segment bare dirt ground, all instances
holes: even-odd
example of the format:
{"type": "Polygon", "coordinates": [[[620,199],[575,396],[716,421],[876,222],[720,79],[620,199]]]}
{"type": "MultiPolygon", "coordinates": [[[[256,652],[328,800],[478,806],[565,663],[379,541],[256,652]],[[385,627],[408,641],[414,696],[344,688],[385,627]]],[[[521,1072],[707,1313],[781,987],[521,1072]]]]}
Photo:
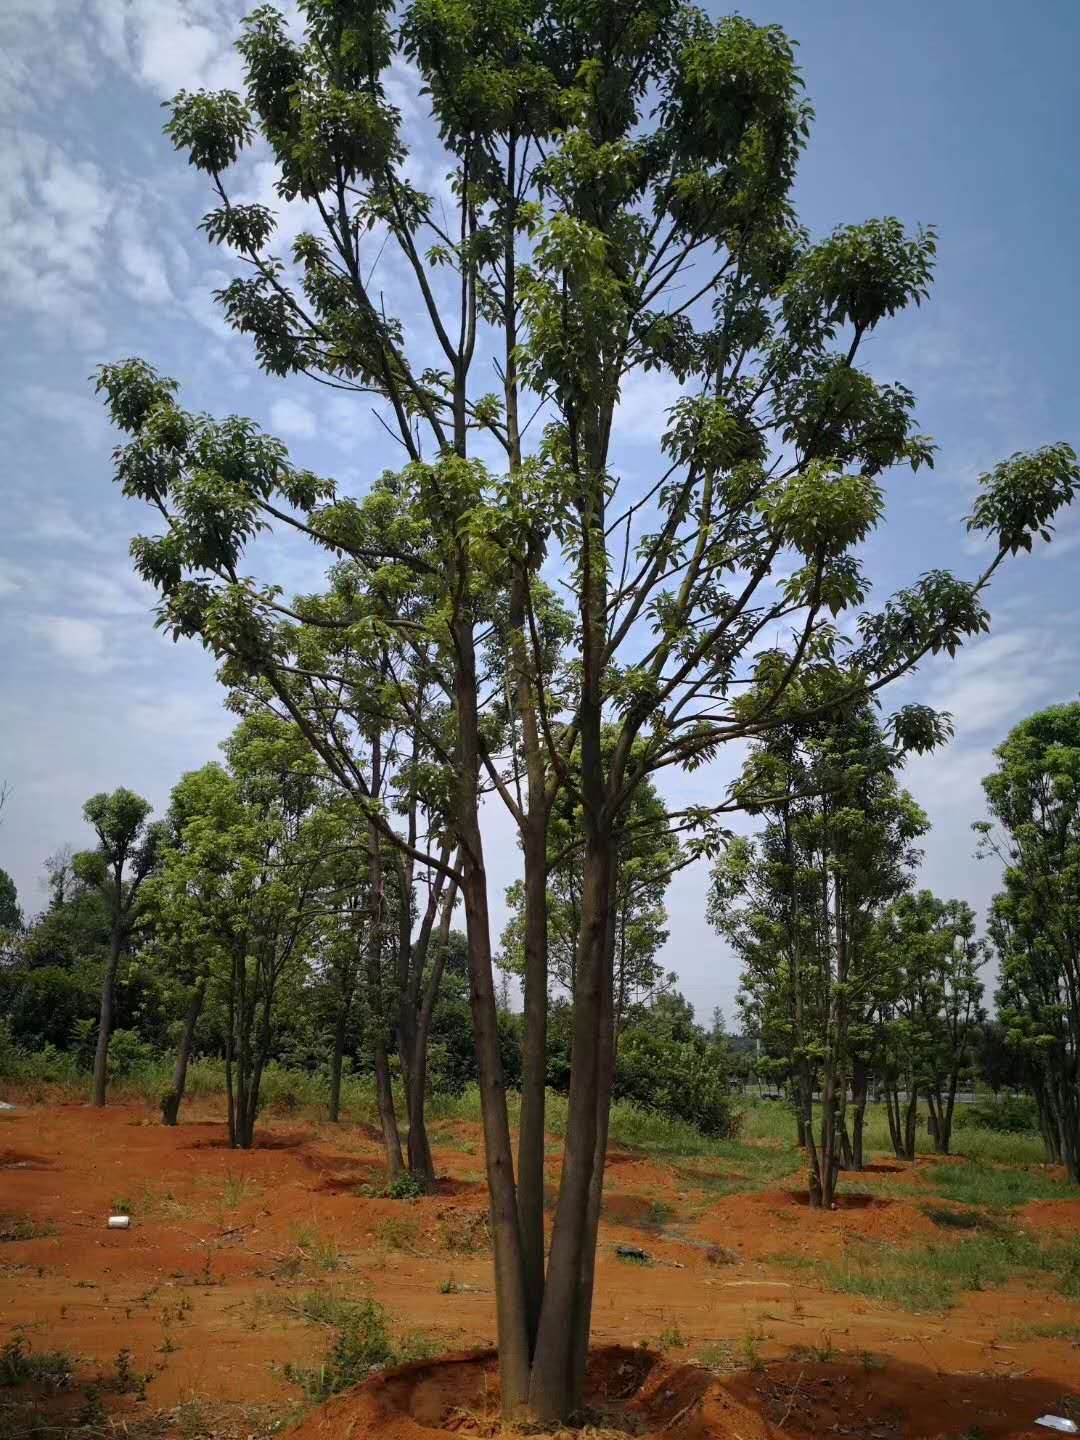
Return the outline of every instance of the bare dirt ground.
{"type": "MultiPolygon", "coordinates": [[[[317,1368],[329,1343],[305,1296],[371,1297],[386,1307],[396,1333],[421,1331],[438,1351],[474,1350],[495,1340],[480,1127],[461,1122],[433,1127],[440,1191],[411,1204],[364,1195],[382,1180],[379,1143],[371,1130],[282,1118],[267,1121],[250,1153],[228,1150],[223,1122],[196,1107],[172,1130],[143,1107],[64,1105],[16,1110],[0,1121],[0,1212],[30,1219],[35,1235],[0,1243],[0,1346],[22,1333],[33,1352],[63,1350],[78,1358],[64,1393],[28,1401],[20,1412],[65,1419],[99,1405],[107,1429],[157,1415],[166,1434],[179,1432],[201,1408],[223,1418],[206,1434],[264,1434],[274,1422],[301,1417],[303,1393],[285,1367],[317,1368]],[[105,1220],[119,1209],[133,1216],[131,1229],[109,1231],[105,1220]],[[145,1377],[145,1386],[116,1384],[118,1356],[120,1373],[145,1377]]],[[[911,1167],[875,1163],[863,1188],[854,1176],[836,1212],[813,1213],[793,1178],[753,1193],[717,1194],[731,1179],[720,1160],[663,1162],[620,1149],[609,1166],[594,1321],[596,1347],[647,1347],[664,1358],[651,1377],[659,1399],[636,1431],[683,1440],[761,1435],[985,1438],[1047,1435],[1030,1424],[1044,1410],[1080,1418],[1080,1348],[1047,1330],[1078,1331],[1080,1308],[1053,1292],[1051,1276],[966,1294],[946,1313],[913,1314],[879,1302],[829,1291],[791,1259],[838,1259],[854,1247],[906,1248],[941,1233],[915,1201],[911,1167]],[[647,1250],[651,1264],[627,1263],[619,1246],[647,1250]]],[[[395,1400],[376,1426],[370,1400],[347,1395],[301,1420],[304,1440],[435,1434],[428,1415],[413,1414],[416,1379],[396,1382],[395,1400]]],[[[1080,1198],[1032,1202],[1018,1218],[1040,1234],[1080,1229],[1080,1198]]],[[[468,1386],[491,1395],[491,1364],[474,1359],[468,1386]]],[[[442,1371],[419,1365],[428,1391],[442,1371]]],[[[558,1181],[557,1147],[553,1142],[548,1177],[558,1181]]],[[[469,1433],[491,1434],[477,1419],[469,1433]]]]}

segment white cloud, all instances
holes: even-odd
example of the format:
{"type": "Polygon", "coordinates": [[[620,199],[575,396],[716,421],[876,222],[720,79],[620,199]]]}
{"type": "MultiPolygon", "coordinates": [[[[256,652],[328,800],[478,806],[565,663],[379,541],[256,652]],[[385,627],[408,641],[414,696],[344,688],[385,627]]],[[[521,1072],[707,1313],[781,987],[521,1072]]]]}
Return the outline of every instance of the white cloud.
{"type": "Polygon", "coordinates": [[[237,87],[243,78],[240,59],[232,47],[238,31],[238,21],[248,7],[234,3],[217,3],[213,0],[93,0],[92,9],[100,48],[117,65],[164,99],[181,89],[237,87]]]}
{"type": "Polygon", "coordinates": [[[0,249],[0,287],[12,305],[18,306],[62,338],[71,336],[85,343],[97,343],[103,328],[90,302],[103,264],[105,235],[113,207],[113,193],[96,164],[72,156],[55,143],[27,130],[0,132],[0,225],[6,241],[0,249]]]}
{"type": "Polygon", "coordinates": [[[122,267],[127,279],[129,289],[135,299],[145,304],[162,304],[172,300],[172,291],[166,270],[164,254],[140,235],[138,223],[129,221],[129,226],[122,231],[117,252],[122,267]]]}
{"type": "Polygon", "coordinates": [[[46,616],[35,619],[34,627],[57,657],[72,664],[75,668],[89,674],[96,674],[112,668],[116,661],[106,650],[106,637],[103,625],[95,621],[73,616],[46,616]]]}
{"type": "Polygon", "coordinates": [[[297,438],[305,438],[313,436],[316,432],[316,423],[314,414],[308,406],[290,396],[273,401],[270,411],[272,429],[282,435],[297,438]]]}
{"type": "Polygon", "coordinates": [[[682,388],[672,377],[634,370],[623,383],[613,425],[613,439],[615,443],[643,441],[658,444],[660,437],[669,429],[669,411],[683,393],[682,388]]]}

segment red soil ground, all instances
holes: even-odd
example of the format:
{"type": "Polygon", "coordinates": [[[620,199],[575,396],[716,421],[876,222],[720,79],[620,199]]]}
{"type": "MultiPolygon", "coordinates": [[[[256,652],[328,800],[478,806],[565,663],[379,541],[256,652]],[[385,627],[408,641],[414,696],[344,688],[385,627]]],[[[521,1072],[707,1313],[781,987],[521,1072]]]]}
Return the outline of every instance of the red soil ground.
{"type": "MultiPolygon", "coordinates": [[[[69,1105],[16,1110],[0,1120],[0,1211],[28,1216],[47,1234],[0,1244],[0,1344],[21,1329],[36,1350],[63,1348],[78,1355],[81,1380],[110,1371],[120,1349],[133,1351],[133,1368],[152,1377],[143,1409],[167,1408],[194,1395],[227,1407],[266,1406],[283,1415],[301,1398],[283,1367],[318,1365],[330,1337],[296,1313],[303,1294],[330,1289],[383,1302],[398,1330],[421,1330],[447,1352],[494,1342],[489,1252],[458,1253],[453,1241],[483,1240],[485,1199],[480,1128],[461,1123],[435,1127],[439,1193],[412,1204],[363,1197],[357,1187],[381,1180],[379,1145],[370,1129],[286,1120],[269,1120],[250,1153],[229,1151],[222,1121],[196,1109],[172,1130],[143,1108],[69,1105]],[[135,1218],[129,1231],[108,1231],[105,1219],[122,1202],[135,1218]]],[[[903,1247],[941,1234],[908,1196],[888,1194],[893,1172],[910,1186],[911,1170],[884,1164],[862,1197],[854,1180],[836,1212],[812,1212],[794,1186],[718,1198],[710,1191],[722,1162],[662,1165],[624,1151],[611,1156],[593,1330],[596,1347],[656,1347],[663,1333],[682,1343],[651,1371],[652,1392],[632,1418],[638,1433],[688,1440],[826,1435],[891,1437],[1036,1436],[1034,1416],[1070,1404],[1080,1422],[1080,1351],[1066,1339],[1024,1337],[1037,1328],[1080,1323],[1080,1308],[1026,1283],[966,1296],[947,1315],[913,1315],[871,1301],[822,1291],[814,1281],[769,1256],[838,1257],[852,1241],[903,1247]],[[732,1368],[752,1349],[766,1367],[721,1378],[680,1362],[718,1345],[729,1347],[732,1368]],[[619,1260],[617,1245],[645,1247],[654,1261],[647,1269],[619,1260]],[[821,1348],[836,1352],[836,1363],[820,1365],[805,1355],[821,1348]],[[690,1407],[676,1422],[674,1399],[690,1407]]],[[[397,1440],[436,1433],[452,1409],[493,1390],[491,1365],[475,1360],[440,1370],[429,1365],[342,1398],[305,1419],[297,1440],[397,1440]],[[419,1374],[425,1392],[447,1398],[414,1414],[419,1374]]],[[[1080,1199],[1035,1203],[1022,1216],[1039,1229],[1077,1229],[1080,1199]]],[[[133,1397],[103,1397],[122,1414],[138,1409],[133,1397]]]]}

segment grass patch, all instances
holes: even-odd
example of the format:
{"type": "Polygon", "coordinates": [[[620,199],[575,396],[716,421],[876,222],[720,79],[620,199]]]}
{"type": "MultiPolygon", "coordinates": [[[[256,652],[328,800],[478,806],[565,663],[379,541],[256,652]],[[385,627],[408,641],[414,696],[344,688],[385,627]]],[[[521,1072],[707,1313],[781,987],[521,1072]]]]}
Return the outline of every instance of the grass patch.
{"type": "Polygon", "coordinates": [[[921,1172],[928,1188],[936,1194],[963,1204],[1001,1210],[1024,1204],[1036,1199],[1061,1199],[1067,1196],[1064,1186],[1045,1173],[1028,1169],[1006,1169],[971,1162],[963,1165],[950,1164],[929,1167],[921,1172]]]}
{"type": "Polygon", "coordinates": [[[324,1271],[331,1272],[339,1270],[346,1266],[346,1259],[335,1238],[324,1235],[314,1224],[296,1226],[293,1231],[293,1242],[296,1248],[296,1259],[309,1262],[324,1271]]]}
{"type": "Polygon", "coordinates": [[[55,1233],[55,1228],[47,1223],[36,1221],[30,1216],[21,1212],[0,1212],[0,1243],[16,1242],[51,1236],[55,1233]]]}
{"type": "Polygon", "coordinates": [[[424,1186],[420,1180],[409,1172],[405,1172],[380,1185],[366,1184],[356,1187],[356,1193],[366,1198],[380,1198],[410,1202],[421,1198],[426,1192],[424,1186]]]}
{"type": "Polygon", "coordinates": [[[299,1312],[308,1322],[329,1327],[333,1332],[325,1358],[319,1366],[310,1369],[286,1364],[285,1376],[301,1388],[309,1400],[318,1403],[361,1382],[376,1371],[433,1354],[433,1346],[420,1334],[407,1335],[400,1340],[393,1339],[385,1309],[372,1299],[348,1300],[321,1292],[310,1292],[300,1303],[299,1312]]]}
{"type": "Polygon", "coordinates": [[[404,1216],[385,1217],[379,1224],[375,1234],[386,1249],[411,1253],[417,1253],[419,1237],[419,1224],[417,1220],[404,1216]]]}
{"type": "Polygon", "coordinates": [[[223,1205],[228,1208],[234,1209],[258,1193],[260,1188],[257,1183],[242,1173],[238,1174],[229,1172],[226,1176],[222,1189],[221,1196],[223,1205]]]}
{"type": "Polygon", "coordinates": [[[58,1391],[69,1387],[74,1377],[76,1362],[72,1355],[63,1350],[34,1351],[25,1335],[17,1331],[0,1349],[0,1387],[15,1387],[31,1382],[58,1391]]]}
{"type": "MultiPolygon", "coordinates": [[[[1018,1165],[1035,1165],[1045,1162],[1045,1150],[1040,1136],[1033,1132],[1004,1132],[987,1124],[966,1122],[966,1113],[969,1107],[958,1105],[952,1148],[956,1155],[987,1163],[1018,1165]]],[[[746,1104],[743,1114],[742,1140],[768,1140],[779,1142],[796,1154],[794,1113],[786,1103],[751,1101],[746,1104]]],[[[866,1111],[864,1129],[864,1143],[867,1152],[892,1154],[885,1104],[869,1104],[866,1111]]],[[[917,1154],[933,1155],[933,1145],[925,1126],[925,1109],[921,1107],[923,1111],[916,1141],[917,1154]]],[[[970,1107],[975,1113],[971,1120],[979,1121],[979,1107],[970,1107]]]]}
{"type": "Polygon", "coordinates": [[[684,1348],[687,1344],[687,1339],[676,1323],[662,1330],[658,1336],[657,1345],[662,1352],[684,1348]]]}
{"type": "Polygon", "coordinates": [[[1080,1298],[1080,1236],[1063,1241],[1043,1242],[1022,1231],[998,1223],[969,1233],[947,1245],[919,1247],[904,1251],[869,1245],[854,1246],[840,1262],[821,1262],[803,1259],[786,1263],[818,1277],[829,1289],[868,1298],[915,1312],[940,1312],[951,1308],[960,1293],[994,1288],[1026,1275],[1049,1274],[1057,1276],[1057,1291],[1068,1298],[1080,1298]]]}
{"type": "Polygon", "coordinates": [[[730,1344],[726,1342],[708,1342],[700,1347],[695,1357],[697,1363],[705,1368],[716,1371],[729,1371],[736,1368],[735,1354],[730,1344]]]}
{"type": "Polygon", "coordinates": [[[1067,1341],[1080,1347],[1080,1323],[1059,1322],[1018,1327],[1007,1333],[1005,1339],[1020,1341],[1039,1339],[1054,1339],[1067,1341]]]}
{"type": "Polygon", "coordinates": [[[1002,1228],[1001,1222],[976,1210],[970,1209],[953,1210],[927,1204],[922,1206],[924,1212],[939,1228],[966,1231],[982,1231],[1001,1234],[1002,1228]]]}

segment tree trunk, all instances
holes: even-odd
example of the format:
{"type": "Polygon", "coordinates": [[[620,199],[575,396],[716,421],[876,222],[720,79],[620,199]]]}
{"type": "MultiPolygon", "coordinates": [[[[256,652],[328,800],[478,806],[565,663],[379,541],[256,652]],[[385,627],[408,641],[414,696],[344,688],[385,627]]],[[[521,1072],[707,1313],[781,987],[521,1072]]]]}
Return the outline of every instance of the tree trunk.
{"type": "MultiPolygon", "coordinates": [[[[447,955],[453,910],[457,896],[457,881],[451,880],[442,901],[442,912],[436,942],[436,950],[414,1026],[409,1097],[409,1122],[408,1151],[410,1172],[429,1190],[433,1188],[436,1179],[433,1158],[426,1129],[426,1114],[428,1044],[433,1013],[440,989],[447,955]]],[[[459,850],[455,863],[460,867],[462,858],[459,850]]]]}
{"type": "Polygon", "coordinates": [[[171,1089],[164,1096],[162,1102],[162,1119],[164,1124],[172,1126],[176,1125],[186,1086],[186,1076],[196,1028],[204,1003],[207,985],[207,975],[201,974],[195,980],[178,1046],[171,1089]]]}
{"type": "Polygon", "coordinates": [[[852,1168],[858,1172],[864,1169],[864,1127],[869,1077],[869,1070],[865,1059],[856,1056],[853,1063],[852,1086],[852,1168]]]}
{"type": "Polygon", "coordinates": [[[891,1141],[896,1159],[905,1159],[899,1095],[898,1087],[887,1080],[884,1085],[884,1093],[891,1141]]]}
{"type": "Polygon", "coordinates": [[[938,1095],[936,1122],[934,1132],[935,1150],[940,1154],[949,1156],[951,1148],[951,1137],[955,1108],[955,1103],[958,1086],[958,1074],[954,1072],[950,1076],[944,1101],[938,1095]]]}
{"type": "MultiPolygon", "coordinates": [[[[597,1050],[596,1127],[593,1166],[586,1213],[585,1234],[573,1323],[570,1380],[571,1401],[576,1408],[583,1399],[595,1281],[595,1270],[598,1232],[603,1200],[603,1186],[606,1162],[617,1038],[615,1006],[614,959],[616,941],[616,906],[608,904],[604,973],[601,992],[602,1010],[597,1050]]],[[[609,897],[613,895],[617,868],[616,854],[613,847],[609,876],[609,897]]]]}
{"type": "MultiPolygon", "coordinates": [[[[478,812],[478,789],[480,760],[475,639],[468,615],[456,617],[453,627],[455,657],[455,696],[459,736],[458,837],[462,853],[463,893],[468,941],[470,1001],[481,1104],[494,1257],[497,1330],[502,1411],[507,1419],[516,1419],[525,1412],[528,1401],[530,1361],[526,1291],[504,1073],[500,1050],[483,845],[478,812]]],[[[451,574],[451,590],[455,595],[463,588],[461,577],[451,574]]]]}
{"type": "Polygon", "coordinates": [[[389,1177],[393,1180],[404,1173],[404,1165],[394,1103],[386,1039],[386,1021],[382,998],[383,893],[382,851],[378,832],[373,824],[369,828],[369,877],[371,909],[371,922],[365,956],[370,1034],[369,1038],[376,1086],[376,1095],[389,1177]]]}
{"type": "MultiPolygon", "coordinates": [[[[822,1208],[831,1208],[834,1203],[839,1162],[837,1139],[837,1114],[836,1075],[831,1061],[827,1059],[824,1066],[822,1093],[819,1153],[815,1154],[818,1186],[817,1204],[822,1208]]],[[[812,1184],[809,1204],[815,1205],[814,1189],[812,1184]]]]}
{"type": "Polygon", "coordinates": [[[109,951],[102,983],[98,1032],[93,1073],[92,1103],[96,1108],[104,1107],[106,1103],[108,1052],[113,1023],[116,978],[122,947],[122,919],[118,914],[114,919],[111,930],[109,951]]]}
{"type": "Polygon", "coordinates": [[[472,836],[462,838],[466,847],[463,892],[469,943],[470,999],[478,1070],[493,1243],[500,1381],[503,1414],[512,1419],[523,1413],[528,1401],[530,1357],[524,1268],[515,1190],[512,1147],[506,1102],[506,1091],[499,1040],[496,1001],[493,982],[485,871],[477,861],[480,839],[478,824],[472,836]]]}
{"type": "Polygon", "coordinates": [[[346,1040],[348,1033],[348,1013],[353,1006],[353,989],[343,974],[337,1000],[337,1017],[334,1023],[334,1052],[330,1058],[330,1102],[327,1107],[327,1116],[336,1126],[341,1117],[341,1075],[346,1057],[346,1040]]]}
{"type": "Polygon", "coordinates": [[[903,1158],[913,1162],[916,1158],[916,1140],[918,1101],[918,1086],[913,1083],[910,1087],[908,1100],[904,1116],[903,1143],[903,1158]]]}
{"type": "Polygon", "coordinates": [[[228,1137],[230,1148],[236,1145],[236,1115],[233,1074],[235,1019],[236,963],[235,955],[232,960],[230,978],[228,1028],[226,1036],[225,1071],[228,1129],[228,1137]]]}
{"type": "Polygon", "coordinates": [[[611,856],[611,836],[593,832],[587,836],[583,866],[582,917],[574,1010],[573,1046],[566,1135],[560,1190],[554,1225],[530,1387],[530,1406],[539,1422],[559,1421],[578,1406],[572,1387],[583,1368],[575,1363],[575,1348],[581,1341],[580,1328],[572,1324],[584,1268],[588,1261],[589,1197],[596,1155],[598,1102],[605,1090],[599,1072],[599,1037],[603,1027],[611,856]]]}
{"type": "Polygon", "coordinates": [[[546,824],[529,815],[523,831],[524,867],[524,940],[525,956],[524,1027],[522,1061],[522,1092],[518,1152],[518,1207],[527,1299],[530,1352],[535,1344],[544,1290],[544,1179],[548,993],[546,824]]]}

